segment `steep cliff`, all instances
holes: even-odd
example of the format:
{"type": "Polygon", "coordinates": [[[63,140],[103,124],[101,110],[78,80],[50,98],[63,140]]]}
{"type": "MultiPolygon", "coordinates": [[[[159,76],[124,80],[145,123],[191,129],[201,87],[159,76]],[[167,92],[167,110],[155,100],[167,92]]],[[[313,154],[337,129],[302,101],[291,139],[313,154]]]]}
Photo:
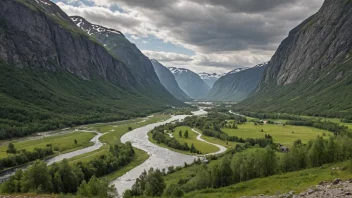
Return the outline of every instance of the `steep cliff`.
{"type": "Polygon", "coordinates": [[[288,37],[283,41],[270,61],[259,84],[257,92],[255,95],[242,103],[236,108],[241,109],[260,109],[268,111],[284,111],[298,113],[326,115],[329,116],[343,116],[352,112],[352,104],[351,100],[352,96],[352,17],[352,1],[348,0],[326,0],[320,10],[291,31],[288,37]]]}
{"type": "Polygon", "coordinates": [[[163,109],[168,105],[181,103],[162,88],[163,92],[154,92],[144,87],[139,80],[121,60],[103,47],[97,40],[78,28],[62,10],[49,0],[1,0],[0,5],[0,100],[1,105],[0,110],[0,138],[25,135],[35,131],[40,131],[87,123],[102,121],[109,121],[128,118],[134,116],[142,116],[148,113],[163,109]]]}
{"type": "Polygon", "coordinates": [[[186,94],[186,93],[182,91],[175,79],[174,75],[172,74],[170,70],[161,64],[156,60],[151,60],[152,63],[154,67],[156,73],[160,81],[167,90],[174,96],[178,99],[182,101],[188,101],[192,99],[186,94]]]}
{"type": "Polygon", "coordinates": [[[174,75],[177,82],[181,89],[189,96],[193,99],[203,99],[206,95],[210,89],[208,85],[201,79],[199,75],[187,69],[181,68],[170,67],[169,69],[173,74],[174,75]]]}
{"type": "Polygon", "coordinates": [[[268,63],[264,63],[256,66],[252,68],[239,68],[232,71],[227,74],[216,81],[213,87],[209,92],[206,99],[214,101],[234,101],[238,102],[248,97],[257,87],[259,81],[268,63]]]}
{"type": "Polygon", "coordinates": [[[147,57],[132,43],[119,31],[101,26],[96,24],[93,24],[81,17],[77,16],[70,16],[71,20],[82,30],[88,34],[93,37],[114,55],[125,64],[142,87],[140,89],[147,94],[152,98],[157,98],[166,102],[167,103],[175,103],[175,99],[163,86],[160,82],[156,74],[152,64],[148,57],[147,57]]]}

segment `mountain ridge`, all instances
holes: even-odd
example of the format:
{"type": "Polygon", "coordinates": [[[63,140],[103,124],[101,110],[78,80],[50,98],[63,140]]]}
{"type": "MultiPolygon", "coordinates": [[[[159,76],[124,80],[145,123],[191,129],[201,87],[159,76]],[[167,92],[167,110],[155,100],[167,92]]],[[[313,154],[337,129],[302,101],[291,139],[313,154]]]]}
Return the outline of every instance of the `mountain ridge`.
{"type": "Polygon", "coordinates": [[[160,81],[168,91],[172,94],[178,99],[182,101],[188,101],[192,99],[183,91],[182,91],[177,82],[174,76],[171,71],[156,60],[155,59],[151,59],[151,61],[154,67],[156,73],[159,78],[160,81]]]}
{"type": "Polygon", "coordinates": [[[28,135],[33,132],[43,131],[88,123],[119,120],[139,116],[164,109],[169,105],[182,105],[182,103],[169,94],[161,84],[161,91],[154,93],[146,89],[123,62],[110,52],[94,38],[78,28],[64,12],[55,4],[46,0],[37,1],[29,0],[2,0],[0,4],[0,69],[2,74],[0,78],[0,102],[7,105],[0,107],[0,127],[0,138],[28,135]]]}
{"type": "Polygon", "coordinates": [[[352,97],[350,90],[352,90],[351,84],[352,76],[352,41],[351,37],[352,23],[352,2],[343,0],[327,0],[317,13],[307,19],[291,31],[286,39],[284,39],[271,59],[255,94],[235,107],[243,110],[260,109],[264,111],[287,112],[315,115],[341,117],[348,116],[352,110],[352,103],[347,99],[352,97]]]}
{"type": "Polygon", "coordinates": [[[210,87],[202,80],[198,74],[188,69],[183,68],[169,67],[168,68],[173,74],[174,75],[177,82],[181,89],[189,96],[193,99],[202,99],[207,93],[210,89],[210,87]]]}
{"type": "Polygon", "coordinates": [[[206,97],[207,100],[220,101],[234,101],[238,102],[248,97],[256,89],[260,79],[266,67],[267,63],[263,63],[255,66],[251,68],[245,67],[241,68],[237,68],[229,72],[215,82],[214,86],[209,92],[206,97]]]}

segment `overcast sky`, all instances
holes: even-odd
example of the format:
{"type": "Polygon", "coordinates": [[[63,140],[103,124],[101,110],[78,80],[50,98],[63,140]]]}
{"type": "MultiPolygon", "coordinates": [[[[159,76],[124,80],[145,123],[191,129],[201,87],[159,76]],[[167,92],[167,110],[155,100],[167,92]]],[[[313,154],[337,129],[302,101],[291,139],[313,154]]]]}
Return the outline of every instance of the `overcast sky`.
{"type": "Polygon", "coordinates": [[[56,3],[69,15],[79,15],[93,23],[122,31],[130,41],[136,44],[148,57],[156,59],[166,66],[184,67],[199,72],[211,72],[224,73],[239,67],[250,67],[269,60],[282,40],[286,37],[291,29],[316,12],[321,6],[324,0],[51,0],[56,3]]]}

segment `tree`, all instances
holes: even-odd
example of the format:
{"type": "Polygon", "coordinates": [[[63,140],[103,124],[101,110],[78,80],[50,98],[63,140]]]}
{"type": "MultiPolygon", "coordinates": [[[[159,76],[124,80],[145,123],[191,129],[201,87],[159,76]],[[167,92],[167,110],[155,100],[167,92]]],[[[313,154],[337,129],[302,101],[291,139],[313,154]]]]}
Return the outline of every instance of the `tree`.
{"type": "Polygon", "coordinates": [[[128,128],[129,131],[132,131],[133,129],[130,125],[128,128]]]}
{"type": "Polygon", "coordinates": [[[77,144],[78,142],[75,138],[74,140],[74,144],[77,144]]]}
{"type": "Polygon", "coordinates": [[[42,193],[46,193],[51,192],[53,185],[52,187],[51,177],[48,171],[48,169],[46,163],[42,161],[37,160],[33,165],[29,167],[27,171],[25,171],[21,180],[21,190],[23,193],[31,191],[36,192],[42,193]]]}
{"type": "Polygon", "coordinates": [[[8,148],[6,152],[9,153],[16,154],[17,152],[15,147],[13,143],[9,143],[8,148]]]}
{"type": "Polygon", "coordinates": [[[78,189],[77,194],[81,196],[88,197],[96,197],[111,198],[118,197],[118,195],[116,189],[114,185],[110,185],[109,187],[109,184],[107,180],[101,180],[93,176],[89,181],[88,183],[85,181],[82,182],[78,189]]]}
{"type": "Polygon", "coordinates": [[[182,137],[182,130],[180,130],[179,133],[179,137],[182,137]]]}
{"type": "Polygon", "coordinates": [[[187,138],[189,137],[189,134],[187,129],[184,134],[184,137],[187,138]]]}
{"type": "Polygon", "coordinates": [[[179,185],[175,184],[171,184],[167,186],[163,195],[165,196],[163,197],[183,197],[184,193],[180,187],[179,185]]]}

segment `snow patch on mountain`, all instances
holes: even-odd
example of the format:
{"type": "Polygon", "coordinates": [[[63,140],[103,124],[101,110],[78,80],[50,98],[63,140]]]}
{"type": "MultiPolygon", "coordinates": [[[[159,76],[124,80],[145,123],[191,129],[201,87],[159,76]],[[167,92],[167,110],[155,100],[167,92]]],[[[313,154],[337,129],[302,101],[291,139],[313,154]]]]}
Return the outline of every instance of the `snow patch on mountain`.
{"type": "Polygon", "coordinates": [[[94,24],[91,24],[86,21],[80,17],[74,16],[70,16],[71,20],[76,23],[77,27],[78,27],[89,34],[89,35],[96,34],[106,34],[106,37],[109,37],[109,34],[117,34],[123,36],[124,36],[121,32],[113,29],[106,28],[102,26],[94,24]],[[77,22],[78,20],[78,24],[77,22]]]}
{"type": "Polygon", "coordinates": [[[169,67],[167,68],[174,74],[181,74],[185,72],[192,72],[190,70],[183,68],[169,67]]]}
{"type": "Polygon", "coordinates": [[[202,72],[197,74],[201,77],[201,79],[205,80],[206,79],[218,79],[223,76],[225,75],[223,74],[212,73],[212,74],[204,72],[202,72]]]}

